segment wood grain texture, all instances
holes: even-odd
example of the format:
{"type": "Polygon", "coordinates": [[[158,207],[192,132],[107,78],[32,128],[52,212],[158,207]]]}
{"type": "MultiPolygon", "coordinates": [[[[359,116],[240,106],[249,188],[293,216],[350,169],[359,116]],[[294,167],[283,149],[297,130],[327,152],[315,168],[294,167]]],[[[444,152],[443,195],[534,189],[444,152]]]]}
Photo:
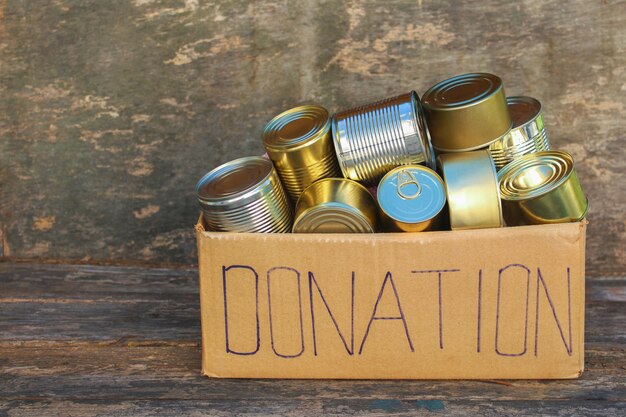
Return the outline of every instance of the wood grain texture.
{"type": "Polygon", "coordinates": [[[508,95],[530,94],[543,101],[546,123],[553,146],[571,152],[591,204],[588,243],[588,275],[622,275],[626,270],[624,185],[626,171],[623,114],[626,104],[626,4],[622,1],[585,0],[469,1],[403,1],[267,0],[259,2],[178,0],[60,0],[40,3],[6,0],[0,6],[0,255],[24,258],[51,258],[191,264],[196,260],[192,226],[198,212],[193,189],[198,178],[211,167],[236,157],[262,153],[260,133],[265,123],[278,112],[301,103],[320,103],[333,111],[414,89],[421,93],[438,80],[463,72],[488,71],[502,76],[508,95]]]}
{"type": "Polygon", "coordinates": [[[200,375],[200,333],[196,269],[180,270],[35,264],[0,262],[0,415],[20,416],[63,415],[83,416],[224,415],[357,415],[361,416],[442,414],[499,416],[544,415],[617,416],[626,413],[626,279],[589,280],[587,291],[586,371],[580,379],[555,381],[341,381],[209,379],[200,375]]]}
{"type": "Polygon", "coordinates": [[[38,417],[42,415],[101,416],[220,416],[291,416],[295,417],[308,416],[414,416],[441,415],[459,417],[474,415],[489,417],[543,415],[616,417],[623,416],[625,408],[622,404],[606,404],[606,402],[593,400],[581,402],[549,401],[542,402],[522,401],[476,401],[470,405],[462,401],[452,399],[444,402],[437,400],[423,400],[418,395],[410,400],[350,400],[286,399],[279,401],[270,401],[256,400],[238,402],[235,407],[232,400],[162,401],[127,401],[113,404],[109,401],[93,401],[79,402],[54,400],[42,401],[19,401],[0,403],[0,412],[7,410],[9,414],[22,417],[38,417]]]}

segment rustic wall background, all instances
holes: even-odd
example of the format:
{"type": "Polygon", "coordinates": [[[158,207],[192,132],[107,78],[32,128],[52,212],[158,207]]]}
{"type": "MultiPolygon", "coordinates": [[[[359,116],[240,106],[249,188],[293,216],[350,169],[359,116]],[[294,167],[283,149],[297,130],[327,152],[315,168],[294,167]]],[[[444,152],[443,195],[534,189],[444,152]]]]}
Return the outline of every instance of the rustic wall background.
{"type": "Polygon", "coordinates": [[[485,70],[502,76],[508,95],[527,94],[538,98],[544,103],[546,123],[554,146],[572,152],[591,205],[588,244],[588,271],[593,277],[626,271],[624,110],[626,105],[626,4],[622,1],[581,0],[564,2],[540,0],[518,1],[282,1],[178,0],[36,1],[0,0],[0,256],[118,261],[137,260],[161,263],[195,263],[195,242],[192,230],[198,212],[193,190],[196,180],[211,167],[236,157],[261,153],[260,130],[273,115],[298,103],[317,102],[335,110],[415,89],[421,94],[433,83],[459,73],[485,70]]]}

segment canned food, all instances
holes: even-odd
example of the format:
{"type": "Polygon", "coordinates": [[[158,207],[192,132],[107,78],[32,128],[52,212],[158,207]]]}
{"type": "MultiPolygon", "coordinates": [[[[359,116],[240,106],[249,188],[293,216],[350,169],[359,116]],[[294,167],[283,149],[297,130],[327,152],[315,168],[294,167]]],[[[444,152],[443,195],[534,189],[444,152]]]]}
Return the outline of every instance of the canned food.
{"type": "Polygon", "coordinates": [[[422,98],[425,117],[434,149],[440,152],[458,152],[474,150],[486,147],[507,133],[511,126],[511,119],[508,112],[505,93],[502,81],[499,77],[486,73],[473,73],[456,76],[441,82],[430,88],[422,98]]]}
{"type": "Polygon", "coordinates": [[[271,161],[262,157],[245,157],[224,164],[214,169],[202,177],[196,186],[196,193],[206,223],[210,231],[281,233],[290,232],[292,224],[292,214],[290,205],[271,161]]]}
{"type": "Polygon", "coordinates": [[[395,168],[383,177],[377,189],[377,196],[381,217],[385,230],[390,231],[418,232],[437,228],[440,224],[441,214],[445,205],[446,199],[443,181],[436,172],[426,167],[418,165],[410,165],[395,168]]]}
{"type": "Polygon", "coordinates": [[[295,220],[293,228],[293,233],[374,233],[377,229],[378,220],[375,200],[365,187],[354,181],[341,178],[328,178],[315,182],[304,191],[297,202],[295,220]]]}
{"type": "Polygon", "coordinates": [[[282,183],[294,204],[304,189],[317,180],[329,177],[342,177],[336,158],[330,127],[329,112],[321,106],[308,105],[294,108],[284,112],[273,118],[265,127],[263,134],[263,143],[269,157],[273,161],[282,183]]]}
{"type": "Polygon", "coordinates": [[[406,94],[337,113],[333,118],[332,127],[337,158],[344,177],[370,185],[374,185],[390,170],[400,165],[421,164],[434,168],[434,155],[423,119],[421,105],[416,91],[406,94]]]}
{"type": "Polygon", "coordinates": [[[583,191],[575,169],[573,159],[570,154],[560,151],[544,151],[533,154],[526,155],[510,163],[499,172],[499,185],[503,204],[505,219],[508,225],[512,226],[519,225],[570,222],[580,221],[586,216],[588,209],[588,201],[583,191]]]}
{"type": "Polygon", "coordinates": [[[549,150],[550,146],[547,132],[544,126],[541,103],[537,100],[531,97],[517,96],[519,97],[507,97],[508,110],[512,120],[512,127],[509,132],[489,146],[489,150],[493,158],[497,169],[500,169],[510,162],[524,155],[549,150]]]}
{"type": "Polygon", "coordinates": [[[487,150],[479,150],[470,152],[442,154],[438,158],[445,185],[450,219],[450,225],[452,230],[487,228],[503,226],[503,218],[496,171],[492,158],[487,150]]]}

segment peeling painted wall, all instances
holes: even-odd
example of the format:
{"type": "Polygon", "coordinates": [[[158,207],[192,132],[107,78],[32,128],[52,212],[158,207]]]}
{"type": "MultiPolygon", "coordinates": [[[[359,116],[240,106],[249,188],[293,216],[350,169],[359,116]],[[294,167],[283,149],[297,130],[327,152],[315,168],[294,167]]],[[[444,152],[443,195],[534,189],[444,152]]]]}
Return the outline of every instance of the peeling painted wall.
{"type": "Polygon", "coordinates": [[[546,123],[554,146],[572,152],[591,204],[587,267],[593,276],[626,271],[624,187],[626,158],[623,115],[626,104],[626,4],[622,1],[467,1],[269,1],[134,0],[84,1],[56,0],[48,2],[0,0],[0,255],[19,257],[195,263],[195,243],[192,231],[197,212],[193,189],[198,178],[211,167],[236,157],[261,153],[260,129],[274,114],[300,103],[321,103],[332,111],[414,89],[421,93],[437,81],[462,72],[487,71],[502,76],[508,95],[528,94],[539,98],[544,104],[546,123]]]}

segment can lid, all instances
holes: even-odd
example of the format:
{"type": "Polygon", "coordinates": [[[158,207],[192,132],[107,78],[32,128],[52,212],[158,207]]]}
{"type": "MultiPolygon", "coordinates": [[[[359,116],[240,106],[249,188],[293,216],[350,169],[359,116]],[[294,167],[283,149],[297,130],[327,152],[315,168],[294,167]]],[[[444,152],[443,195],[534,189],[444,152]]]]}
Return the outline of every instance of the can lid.
{"type": "Polygon", "coordinates": [[[492,74],[486,73],[470,73],[456,76],[438,83],[427,91],[422,98],[422,102],[425,107],[440,110],[451,110],[474,105],[487,99],[502,89],[502,80],[498,77],[492,74]]]}
{"type": "Polygon", "coordinates": [[[223,164],[212,170],[201,178],[196,185],[196,193],[198,198],[204,202],[208,203],[212,202],[231,201],[252,191],[269,177],[273,169],[272,162],[263,157],[257,156],[251,156],[237,159],[223,164]]]}
{"type": "Polygon", "coordinates": [[[384,213],[394,220],[406,223],[419,223],[435,217],[444,207],[446,200],[444,187],[442,179],[432,170],[427,167],[416,165],[398,167],[387,173],[382,179],[377,190],[377,196],[380,207],[384,213]]]}
{"type": "Polygon", "coordinates": [[[293,227],[293,231],[297,233],[375,233],[374,228],[370,221],[355,208],[344,203],[338,202],[326,202],[312,207],[301,213],[297,218],[293,227]]]}
{"type": "Polygon", "coordinates": [[[569,177],[573,170],[573,159],[570,154],[562,151],[544,151],[526,155],[515,160],[504,167],[498,174],[499,187],[502,199],[513,201],[527,200],[544,195],[563,184],[569,177]]]}
{"type": "Polygon", "coordinates": [[[512,122],[512,129],[522,126],[537,117],[541,113],[542,107],[540,102],[532,97],[522,96],[514,96],[510,97],[507,97],[507,105],[512,122]]]}
{"type": "Polygon", "coordinates": [[[292,232],[299,233],[372,233],[376,231],[377,221],[376,204],[374,198],[364,186],[352,180],[341,178],[325,178],[310,185],[301,195],[296,205],[296,216],[292,232]]]}
{"type": "Polygon", "coordinates": [[[313,105],[304,105],[288,110],[274,117],[265,127],[263,133],[263,142],[266,149],[271,150],[284,151],[301,147],[309,143],[313,142],[329,133],[330,127],[329,113],[324,107],[313,105]]]}
{"type": "Polygon", "coordinates": [[[501,79],[495,75],[486,73],[471,73],[457,76],[443,81],[430,88],[421,99],[430,135],[434,149],[442,153],[471,151],[487,147],[509,131],[511,127],[511,120],[507,106],[503,84],[501,79]]]}

